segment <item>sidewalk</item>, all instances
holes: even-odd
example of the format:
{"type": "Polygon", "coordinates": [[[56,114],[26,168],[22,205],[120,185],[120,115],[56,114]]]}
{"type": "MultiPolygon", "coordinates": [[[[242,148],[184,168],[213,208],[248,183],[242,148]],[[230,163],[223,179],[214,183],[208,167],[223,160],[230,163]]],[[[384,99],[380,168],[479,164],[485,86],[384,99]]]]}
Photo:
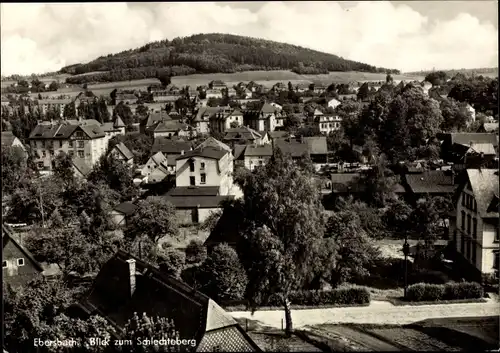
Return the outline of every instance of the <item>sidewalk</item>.
{"type": "MultiPolygon", "coordinates": [[[[500,307],[499,303],[490,299],[485,303],[436,304],[432,305],[410,306],[395,306],[388,302],[382,301],[372,301],[368,307],[328,308],[292,310],[292,320],[296,328],[312,325],[323,324],[358,323],[356,324],[410,324],[419,321],[432,318],[463,317],[491,316],[500,315],[500,307]]],[[[253,316],[250,311],[229,312],[235,318],[245,318],[258,321],[263,325],[280,328],[284,319],[284,310],[274,310],[270,311],[256,311],[253,316]]]]}

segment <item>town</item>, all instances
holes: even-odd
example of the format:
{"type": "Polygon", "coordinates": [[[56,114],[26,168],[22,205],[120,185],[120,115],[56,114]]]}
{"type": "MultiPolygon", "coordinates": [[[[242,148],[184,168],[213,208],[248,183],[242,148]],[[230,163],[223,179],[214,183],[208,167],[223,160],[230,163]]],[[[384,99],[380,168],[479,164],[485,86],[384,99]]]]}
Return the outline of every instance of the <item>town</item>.
{"type": "Polygon", "coordinates": [[[379,80],[356,79],[334,80],[312,75],[307,81],[262,79],[225,81],[217,74],[204,73],[205,82],[181,84],[184,73],[176,75],[170,67],[142,80],[98,82],[92,78],[112,74],[89,72],[61,75],[2,76],[1,105],[4,352],[269,352],[396,351],[457,351],[498,349],[499,287],[499,154],[498,75],[433,70],[406,80],[396,71],[378,69],[379,80]]]}

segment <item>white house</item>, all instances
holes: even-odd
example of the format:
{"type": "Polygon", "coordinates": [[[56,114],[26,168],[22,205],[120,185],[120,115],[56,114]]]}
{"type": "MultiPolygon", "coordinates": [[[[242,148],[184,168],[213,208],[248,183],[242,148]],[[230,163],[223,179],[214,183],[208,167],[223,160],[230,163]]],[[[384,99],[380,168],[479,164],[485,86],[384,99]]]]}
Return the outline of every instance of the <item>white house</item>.
{"type": "Polygon", "coordinates": [[[145,164],[141,170],[141,175],[148,177],[154,169],[155,169],[159,166],[165,163],[167,163],[167,157],[160,151],[156,153],[151,157],[149,159],[146,164],[145,164]]]}
{"type": "Polygon", "coordinates": [[[497,169],[467,169],[467,180],[462,187],[456,209],[456,229],[453,233],[453,243],[455,244],[457,253],[462,255],[468,262],[482,274],[495,274],[498,278],[499,244],[499,178],[497,169]]]}
{"type": "Polygon", "coordinates": [[[120,142],[111,149],[110,154],[114,156],[115,158],[124,162],[130,165],[133,165],[134,161],[133,159],[134,155],[133,154],[127,147],[123,142],[120,142]]]}
{"type": "Polygon", "coordinates": [[[334,98],[332,99],[327,102],[327,106],[331,108],[336,109],[340,104],[341,106],[341,102],[338,100],[334,98]]]}

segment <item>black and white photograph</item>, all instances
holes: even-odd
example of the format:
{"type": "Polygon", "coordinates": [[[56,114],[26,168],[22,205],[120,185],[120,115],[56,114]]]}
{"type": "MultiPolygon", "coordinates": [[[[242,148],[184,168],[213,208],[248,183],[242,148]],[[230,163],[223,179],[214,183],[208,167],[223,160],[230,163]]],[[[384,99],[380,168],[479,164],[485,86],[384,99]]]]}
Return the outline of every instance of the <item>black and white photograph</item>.
{"type": "Polygon", "coordinates": [[[500,351],[499,253],[500,237],[498,65],[498,0],[378,1],[86,2],[4,2],[0,4],[2,245],[2,353],[304,352],[431,351],[500,351]]]}

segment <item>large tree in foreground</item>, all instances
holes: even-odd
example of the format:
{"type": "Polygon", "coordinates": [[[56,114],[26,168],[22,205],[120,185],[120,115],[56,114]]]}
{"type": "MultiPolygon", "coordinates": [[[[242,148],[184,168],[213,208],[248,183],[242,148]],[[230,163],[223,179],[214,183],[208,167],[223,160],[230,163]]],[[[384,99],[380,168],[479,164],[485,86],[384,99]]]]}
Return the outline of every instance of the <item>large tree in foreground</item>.
{"type": "Polygon", "coordinates": [[[277,149],[272,160],[267,165],[254,171],[239,174],[236,180],[244,192],[243,200],[238,205],[244,220],[243,234],[248,242],[247,252],[242,259],[246,264],[249,281],[247,293],[253,308],[266,301],[269,296],[279,296],[284,306],[286,323],[286,332],[290,334],[293,329],[289,297],[290,292],[296,289],[311,277],[314,270],[315,254],[319,243],[323,241],[324,229],[324,214],[318,191],[309,172],[298,167],[289,156],[285,156],[277,149]]]}

